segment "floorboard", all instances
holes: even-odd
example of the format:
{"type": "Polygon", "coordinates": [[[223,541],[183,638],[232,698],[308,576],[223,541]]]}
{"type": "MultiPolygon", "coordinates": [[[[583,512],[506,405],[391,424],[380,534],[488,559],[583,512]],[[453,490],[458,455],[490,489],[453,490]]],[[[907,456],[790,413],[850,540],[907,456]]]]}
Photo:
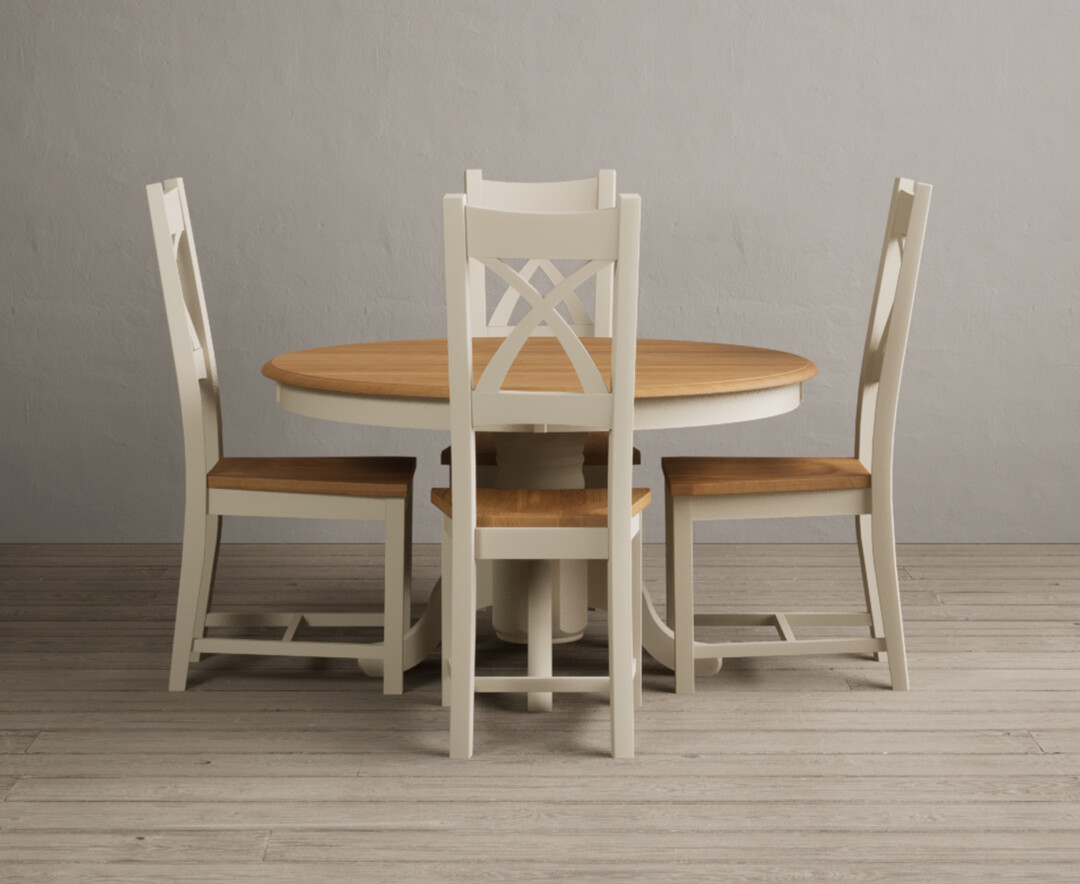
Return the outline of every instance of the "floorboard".
{"type": "MultiPolygon", "coordinates": [[[[624,762],[608,758],[608,710],[602,696],[559,695],[553,713],[527,715],[522,697],[483,696],[477,704],[476,758],[466,763],[447,759],[447,712],[440,705],[437,657],[407,674],[405,695],[389,698],[350,661],[215,657],[194,666],[187,693],[165,691],[179,553],[176,545],[0,545],[0,881],[719,881],[1076,881],[1080,873],[1080,545],[910,545],[898,550],[912,690],[894,694],[885,664],[861,655],[729,660],[691,696],[673,694],[671,674],[652,660],[644,668],[645,703],[636,716],[638,757],[624,762]]],[[[699,545],[695,551],[696,593],[701,610],[858,608],[863,594],[853,545],[699,545]]],[[[235,545],[223,548],[215,603],[236,608],[373,609],[380,598],[382,550],[378,545],[235,545]]],[[[556,668],[604,671],[603,616],[595,615],[584,641],[557,649],[556,668]]],[[[416,547],[416,612],[438,574],[438,547],[416,547]]],[[[509,667],[524,659],[522,650],[499,643],[482,616],[478,637],[485,656],[509,667]]],[[[663,599],[663,548],[645,550],[644,576],[659,609],[663,599]]],[[[745,627],[724,633],[736,639],[762,635],[745,627]]]]}

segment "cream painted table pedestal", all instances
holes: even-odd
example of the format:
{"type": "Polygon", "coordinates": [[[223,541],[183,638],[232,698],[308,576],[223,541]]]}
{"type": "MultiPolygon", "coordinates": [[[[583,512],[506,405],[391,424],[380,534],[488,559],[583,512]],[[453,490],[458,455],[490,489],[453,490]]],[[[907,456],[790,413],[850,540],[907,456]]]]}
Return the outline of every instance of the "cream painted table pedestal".
{"type": "MultiPolygon", "coordinates": [[[[360,343],[295,352],[279,356],[263,366],[263,374],[277,383],[278,402],[290,412],[328,420],[385,427],[449,430],[450,418],[446,340],[425,339],[360,343]]],[[[778,351],[708,342],[638,339],[635,394],[635,431],[710,426],[767,418],[793,411],[802,400],[802,383],[816,375],[818,369],[804,357],[778,351]]],[[[481,605],[491,604],[497,632],[512,642],[527,638],[524,581],[556,579],[550,637],[557,642],[580,638],[589,606],[604,607],[604,591],[588,592],[588,585],[603,587],[604,580],[586,578],[585,563],[541,563],[532,568],[501,562],[483,582],[490,584],[481,594],[481,605]]],[[[497,438],[496,482],[507,487],[583,487],[583,433],[566,432],[568,428],[506,426],[497,438]]],[[[530,338],[508,374],[503,388],[527,390],[542,384],[547,390],[563,376],[567,391],[580,390],[575,372],[552,338],[530,338]]],[[[410,669],[432,652],[440,639],[441,589],[436,584],[427,608],[406,637],[405,666],[410,669]]],[[[674,668],[674,633],[659,617],[646,590],[643,615],[643,643],[649,654],[669,668],[674,668]]],[[[529,642],[529,674],[551,675],[551,640],[529,642]]],[[[606,378],[610,359],[610,338],[584,338],[583,342],[606,378]]],[[[474,368],[478,378],[502,339],[492,338],[475,341],[474,368]]],[[[701,659],[694,664],[700,676],[717,672],[719,660],[701,659]]],[[[551,708],[543,695],[531,698],[530,709],[551,708]]]]}

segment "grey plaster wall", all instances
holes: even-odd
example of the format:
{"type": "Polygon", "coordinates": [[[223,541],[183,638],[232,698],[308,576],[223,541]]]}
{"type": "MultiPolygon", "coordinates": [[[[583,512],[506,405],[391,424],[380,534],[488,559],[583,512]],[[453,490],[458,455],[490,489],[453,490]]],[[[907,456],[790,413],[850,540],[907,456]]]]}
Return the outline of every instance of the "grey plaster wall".
{"type": "MultiPolygon", "coordinates": [[[[179,416],[143,185],[177,174],[186,178],[223,379],[228,453],[414,452],[420,456],[418,540],[438,539],[427,495],[444,435],[347,427],[297,417],[280,410],[259,367],[283,351],[349,341],[443,334],[440,196],[461,187],[463,168],[479,165],[491,177],[545,180],[618,169],[620,188],[644,196],[641,334],[714,339],[794,350],[815,359],[821,370],[796,413],[757,424],[638,436],[646,461],[641,478],[660,490],[659,458],[666,453],[847,453],[851,448],[857,368],[891,182],[899,174],[936,185],[902,400],[897,447],[898,533],[902,541],[1080,541],[1078,297],[1080,5],[1063,2],[687,2],[683,0],[256,2],[0,1],[0,541],[156,541],[180,539],[182,469],[179,416]]],[[[699,537],[738,540],[851,539],[847,521],[732,524],[699,537]]],[[[340,539],[375,536],[349,527],[233,520],[227,539],[340,539]]],[[[649,540],[660,540],[661,507],[653,508],[649,540]]]]}

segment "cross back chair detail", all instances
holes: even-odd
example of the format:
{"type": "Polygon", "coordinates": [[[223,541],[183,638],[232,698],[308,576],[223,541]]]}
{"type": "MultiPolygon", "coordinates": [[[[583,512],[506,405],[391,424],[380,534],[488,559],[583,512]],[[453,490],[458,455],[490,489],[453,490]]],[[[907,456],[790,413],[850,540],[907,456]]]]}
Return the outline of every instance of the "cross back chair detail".
{"type": "MultiPolygon", "coordinates": [[[[554,182],[521,182],[484,179],[481,169],[468,169],[465,174],[466,205],[506,211],[535,212],[571,212],[613,208],[616,204],[616,172],[610,169],[600,169],[596,177],[554,182]]],[[[514,329],[513,315],[521,300],[521,294],[508,282],[489,315],[484,267],[474,260],[470,264],[470,293],[474,336],[505,337],[514,329]]],[[[596,273],[592,317],[576,292],[568,292],[564,303],[572,327],[578,335],[611,337],[613,277],[610,267],[596,273]]],[[[605,480],[603,472],[607,462],[607,434],[593,432],[585,439],[583,469],[588,485],[601,486],[605,480]]],[[[495,436],[483,432],[477,438],[478,458],[485,484],[493,484],[496,452],[495,436]]],[[[563,274],[550,259],[531,258],[518,272],[528,283],[541,271],[553,287],[562,281],[563,274]]],[[[540,323],[533,328],[533,334],[550,335],[548,325],[540,323]]],[[[450,465],[450,450],[448,446],[441,454],[441,464],[450,465]]],[[[634,449],[634,464],[641,463],[641,452],[634,449]]]]}
{"type": "Polygon", "coordinates": [[[186,489],[183,546],[169,685],[170,690],[185,690],[189,665],[209,653],[355,658],[367,674],[382,674],[385,694],[401,694],[407,653],[406,634],[410,624],[412,489],[416,460],[411,457],[222,458],[221,411],[216,363],[183,181],[178,178],[148,185],[147,194],[180,397],[185,456],[186,489]],[[209,612],[223,515],[365,520],[386,524],[383,613],[209,612]],[[294,640],[298,630],[304,623],[312,627],[382,627],[382,642],[294,640]],[[214,627],[243,628],[279,627],[284,630],[280,640],[206,635],[214,627]]]}
{"type": "Polygon", "coordinates": [[[694,692],[694,659],[829,653],[886,653],[893,689],[907,690],[908,679],[896,560],[893,515],[893,450],[898,396],[931,194],[931,185],[898,178],[894,185],[863,356],[859,387],[854,458],[803,457],[791,458],[696,457],[663,458],[662,467],[665,475],[668,597],[675,637],[675,676],[677,692],[694,692]],[[866,613],[791,613],[695,614],[693,594],[693,526],[695,522],[732,519],[824,516],[854,514],[866,602],[866,613]],[[694,625],[767,626],[775,628],[780,640],[712,642],[694,641],[694,625]],[[870,637],[797,638],[794,629],[798,627],[870,627],[870,637]]]}
{"type": "MultiPolygon", "coordinates": [[[[616,204],[616,180],[614,170],[600,170],[595,178],[553,182],[515,182],[484,180],[481,169],[466,170],[465,180],[467,205],[507,211],[530,212],[566,212],[613,208],[616,204]]],[[[472,319],[475,336],[505,337],[515,328],[512,316],[522,296],[516,287],[504,279],[507,285],[490,316],[487,312],[486,281],[482,266],[472,262],[469,282],[472,305],[472,319]]],[[[612,303],[613,277],[610,267],[596,273],[594,308],[594,316],[590,316],[576,291],[567,292],[563,302],[570,318],[570,324],[577,335],[610,337],[612,332],[612,303]]],[[[564,276],[550,258],[530,258],[517,273],[528,283],[541,271],[552,285],[560,285],[564,276]]],[[[532,333],[543,335],[552,333],[549,325],[536,323],[532,333]]]]}
{"type": "MultiPolygon", "coordinates": [[[[633,706],[640,695],[640,514],[651,498],[647,489],[631,489],[640,197],[623,194],[614,209],[559,213],[509,212],[467,205],[464,194],[444,197],[444,214],[451,414],[452,488],[433,488],[432,501],[443,513],[443,586],[448,598],[449,630],[444,629],[444,654],[449,653],[451,757],[468,758],[473,752],[474,694],[478,692],[602,691],[611,699],[612,755],[629,758],[634,752],[633,706]],[[608,561],[608,676],[477,676],[475,656],[478,559],[544,559],[602,559],[608,561]],[[477,487],[476,431],[509,426],[542,428],[546,432],[598,430],[611,433],[605,488],[558,490],[477,487]],[[528,303],[532,311],[509,332],[474,384],[472,339],[479,336],[470,295],[472,275],[489,268],[528,303]],[[613,340],[583,338],[556,309],[563,299],[584,281],[612,270],[614,283],[613,340]],[[544,295],[506,261],[538,259],[585,261],[544,295]],[[515,365],[539,359],[542,365],[571,363],[576,382],[560,386],[543,373],[541,382],[522,388],[515,365]],[[541,322],[551,331],[545,338],[530,333],[541,322]],[[601,364],[604,352],[610,352],[610,363],[601,364]]],[[[544,597],[529,597],[529,620],[551,610],[550,588],[544,597]]]]}

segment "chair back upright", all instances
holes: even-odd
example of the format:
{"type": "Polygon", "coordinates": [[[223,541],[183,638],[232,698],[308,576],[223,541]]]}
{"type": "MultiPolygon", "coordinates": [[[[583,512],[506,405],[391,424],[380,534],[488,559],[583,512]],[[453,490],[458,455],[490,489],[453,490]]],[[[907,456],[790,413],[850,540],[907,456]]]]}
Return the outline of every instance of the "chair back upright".
{"type": "Polygon", "coordinates": [[[891,481],[893,445],[899,390],[925,233],[932,185],[897,178],[894,185],[862,362],[856,423],[855,455],[874,476],[876,489],[891,481]]]}
{"type": "Polygon", "coordinates": [[[222,444],[219,384],[213,345],[183,180],[179,178],[147,185],[147,194],[180,398],[188,490],[197,489],[205,495],[206,475],[221,457],[222,444]]]}
{"type": "MultiPolygon", "coordinates": [[[[485,180],[480,169],[469,169],[465,173],[466,201],[469,206],[499,210],[529,212],[572,212],[614,208],[616,204],[616,178],[614,169],[600,170],[596,177],[576,180],[551,182],[516,182],[485,180]]],[[[473,263],[470,267],[470,294],[473,304],[474,334],[504,338],[513,329],[513,313],[519,302],[519,293],[511,286],[506,287],[489,317],[487,311],[486,281],[482,266],[473,263]]],[[[572,293],[564,303],[572,325],[580,335],[610,337],[612,333],[612,297],[613,277],[608,268],[598,274],[595,285],[594,316],[590,315],[578,296],[572,293]]],[[[540,270],[554,286],[563,280],[562,273],[550,259],[532,258],[519,272],[528,282],[540,270]]],[[[534,333],[542,335],[551,333],[542,325],[534,333]]]]}
{"type": "MultiPolygon", "coordinates": [[[[616,208],[564,213],[510,212],[470,206],[463,194],[444,197],[452,465],[451,485],[454,489],[454,519],[475,528],[475,431],[520,428],[554,431],[609,430],[609,525],[629,525],[640,222],[640,196],[621,195],[616,208]],[[474,381],[474,338],[485,337],[473,320],[472,274],[491,270],[532,308],[497,346],[479,378],[474,381]],[[583,283],[608,270],[613,273],[613,339],[586,338],[556,308],[583,283]],[[524,277],[525,269],[533,259],[584,262],[543,295],[524,277]],[[543,366],[544,372],[531,372],[527,390],[514,377],[513,367],[519,359],[543,366]],[[549,336],[538,339],[535,330],[546,326],[549,336]],[[519,271],[507,261],[528,262],[519,271]]],[[[455,540],[473,530],[455,531],[455,540]]]]}

